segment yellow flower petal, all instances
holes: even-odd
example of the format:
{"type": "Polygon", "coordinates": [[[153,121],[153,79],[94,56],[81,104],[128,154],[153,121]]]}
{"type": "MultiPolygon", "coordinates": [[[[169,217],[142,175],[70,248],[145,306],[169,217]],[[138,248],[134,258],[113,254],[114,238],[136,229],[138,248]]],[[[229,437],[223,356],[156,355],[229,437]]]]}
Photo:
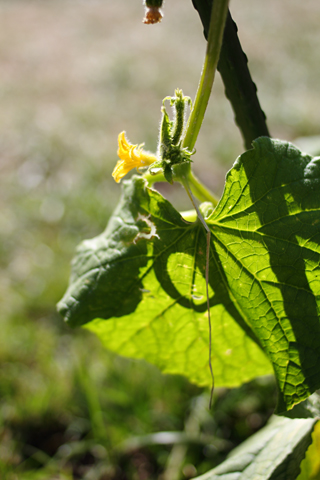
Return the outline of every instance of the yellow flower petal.
{"type": "Polygon", "coordinates": [[[125,132],[124,131],[119,134],[118,139],[118,143],[119,147],[117,152],[120,159],[117,163],[112,173],[113,177],[117,183],[131,170],[136,167],[138,169],[152,164],[157,160],[156,156],[148,152],[144,152],[142,148],[144,144],[137,145],[133,145],[129,143],[125,136],[125,132]]]}

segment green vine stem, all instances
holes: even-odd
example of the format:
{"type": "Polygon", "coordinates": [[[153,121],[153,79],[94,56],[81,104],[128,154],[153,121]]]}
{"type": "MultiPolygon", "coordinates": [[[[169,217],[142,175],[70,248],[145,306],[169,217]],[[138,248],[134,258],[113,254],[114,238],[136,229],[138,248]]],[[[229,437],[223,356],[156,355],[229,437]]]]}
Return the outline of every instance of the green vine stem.
{"type": "Polygon", "coordinates": [[[195,209],[191,209],[193,210],[184,211],[180,212],[180,214],[183,218],[185,220],[188,222],[193,223],[197,220],[197,213],[195,209]]]}
{"type": "MultiPolygon", "coordinates": [[[[246,149],[251,148],[252,141],[260,136],[270,136],[266,122],[266,118],[258,99],[256,86],[252,80],[248,67],[248,60],[242,49],[237,33],[237,27],[231,16],[230,12],[228,12],[221,50],[220,57],[217,68],[220,73],[225,86],[225,92],[227,97],[231,103],[235,116],[235,120],[241,132],[246,149]]],[[[203,25],[205,38],[209,39],[210,11],[213,3],[213,9],[217,0],[192,0],[194,7],[198,12],[203,25]]]]}
{"type": "MultiPolygon", "coordinates": [[[[185,164],[180,166],[175,166],[175,174],[174,178],[176,181],[180,181],[182,175],[187,178],[191,189],[194,195],[200,202],[204,202],[209,201],[215,206],[218,204],[218,200],[197,178],[192,172],[189,164],[185,164]]],[[[153,184],[159,182],[166,182],[163,173],[160,173],[156,175],[152,175],[147,170],[143,176],[147,181],[150,188],[153,184]]]]}
{"type": "Polygon", "coordinates": [[[190,169],[190,170],[187,175],[187,180],[188,178],[189,185],[195,197],[202,202],[208,201],[212,203],[214,207],[218,204],[218,200],[197,178],[190,169]]]}
{"type": "MultiPolygon", "coordinates": [[[[225,25],[228,9],[228,0],[216,0],[212,8],[206,55],[202,72],[194,104],[187,125],[185,135],[182,142],[182,148],[192,151],[196,142],[198,134],[200,130],[211,92],[220,53],[225,25]]],[[[205,270],[206,290],[209,334],[209,357],[208,362],[212,381],[209,408],[210,409],[212,405],[214,388],[214,376],[211,357],[212,355],[212,327],[210,310],[209,287],[209,273],[211,232],[202,215],[197,205],[193,194],[193,190],[199,199],[204,194],[204,187],[193,175],[191,171],[190,165],[184,164],[179,166],[181,170],[180,179],[185,188],[196,211],[198,219],[202,224],[206,232],[206,266],[205,270]]],[[[212,198],[214,207],[217,203],[216,199],[212,198]]]]}
{"type": "Polygon", "coordinates": [[[193,150],[204,116],[211,92],[217,66],[219,59],[225,25],[228,9],[228,0],[215,0],[212,8],[206,55],[202,72],[194,104],[189,118],[185,135],[182,144],[183,148],[186,148],[191,151],[193,150]]]}

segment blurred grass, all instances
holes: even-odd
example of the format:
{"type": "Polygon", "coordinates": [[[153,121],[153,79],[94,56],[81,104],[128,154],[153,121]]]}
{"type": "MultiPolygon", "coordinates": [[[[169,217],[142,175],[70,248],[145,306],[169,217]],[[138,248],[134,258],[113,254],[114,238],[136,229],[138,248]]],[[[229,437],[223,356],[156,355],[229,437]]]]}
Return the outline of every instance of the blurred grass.
{"type": "MultiPolygon", "coordinates": [[[[165,430],[183,430],[194,398],[205,394],[181,378],[162,376],[153,366],[119,358],[103,350],[97,339],[85,331],[70,331],[55,312],[55,305],[66,289],[70,262],[77,242],[101,232],[120,195],[120,189],[109,176],[116,161],[117,134],[124,129],[132,143],[145,143],[148,150],[156,149],[161,101],[178,87],[194,98],[205,48],[200,21],[190,2],[179,0],[165,3],[165,16],[161,25],[150,27],[142,24],[143,9],[139,1],[119,0],[115,2],[69,0],[0,0],[1,27],[0,32],[0,165],[2,182],[0,192],[0,297],[1,301],[0,372],[0,472],[3,479],[140,479],[157,478],[169,459],[169,446],[156,451],[143,449],[129,457],[118,455],[116,447],[130,437],[165,430]]],[[[300,136],[317,135],[320,121],[318,77],[320,73],[320,4],[311,0],[234,1],[231,7],[258,91],[273,136],[291,140],[300,136]]],[[[198,142],[194,165],[196,173],[218,194],[222,192],[225,173],[242,150],[241,137],[233,122],[233,115],[217,76],[211,101],[198,142]]],[[[259,387],[250,385],[229,393],[220,392],[214,418],[208,414],[200,426],[211,435],[239,442],[263,424],[273,405],[273,385],[267,382],[259,387]],[[269,392],[267,401],[262,395],[269,392]]],[[[183,479],[212,467],[222,457],[201,447],[198,453],[193,448],[183,479]]],[[[188,209],[190,204],[180,188],[162,190],[180,209],[188,209]]]]}

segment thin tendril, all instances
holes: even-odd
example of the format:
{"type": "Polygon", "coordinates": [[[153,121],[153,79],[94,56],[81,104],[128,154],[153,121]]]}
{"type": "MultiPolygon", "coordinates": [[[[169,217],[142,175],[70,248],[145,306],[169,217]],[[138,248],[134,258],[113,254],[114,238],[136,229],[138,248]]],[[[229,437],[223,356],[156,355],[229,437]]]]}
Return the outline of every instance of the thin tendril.
{"type": "Polygon", "coordinates": [[[210,312],[209,289],[209,265],[210,247],[211,233],[209,229],[207,230],[206,261],[206,273],[205,271],[206,279],[206,285],[207,307],[208,314],[209,336],[209,365],[211,376],[212,383],[211,388],[210,398],[209,405],[209,409],[211,409],[213,400],[214,386],[214,377],[211,359],[212,347],[212,333],[211,316],[210,312]]]}
{"type": "Polygon", "coordinates": [[[209,336],[209,366],[211,377],[212,382],[211,386],[211,390],[209,404],[209,409],[211,409],[213,400],[214,386],[214,377],[211,358],[212,350],[212,329],[210,309],[209,290],[209,266],[210,248],[211,232],[202,215],[197,205],[188,183],[188,181],[185,176],[183,179],[183,184],[194,207],[197,213],[199,219],[204,227],[206,231],[206,242],[207,240],[206,249],[206,267],[205,272],[206,288],[207,308],[208,314],[209,336]]]}

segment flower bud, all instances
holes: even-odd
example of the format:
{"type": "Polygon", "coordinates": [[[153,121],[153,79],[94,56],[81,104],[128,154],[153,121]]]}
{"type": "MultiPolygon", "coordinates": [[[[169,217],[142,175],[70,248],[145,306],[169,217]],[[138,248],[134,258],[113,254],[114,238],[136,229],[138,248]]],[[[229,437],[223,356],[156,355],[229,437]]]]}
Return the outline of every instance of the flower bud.
{"type": "Polygon", "coordinates": [[[164,0],[145,0],[146,11],[145,12],[145,18],[143,19],[143,23],[148,24],[153,24],[161,22],[162,18],[162,14],[160,9],[162,5],[163,1],[164,0]]]}

